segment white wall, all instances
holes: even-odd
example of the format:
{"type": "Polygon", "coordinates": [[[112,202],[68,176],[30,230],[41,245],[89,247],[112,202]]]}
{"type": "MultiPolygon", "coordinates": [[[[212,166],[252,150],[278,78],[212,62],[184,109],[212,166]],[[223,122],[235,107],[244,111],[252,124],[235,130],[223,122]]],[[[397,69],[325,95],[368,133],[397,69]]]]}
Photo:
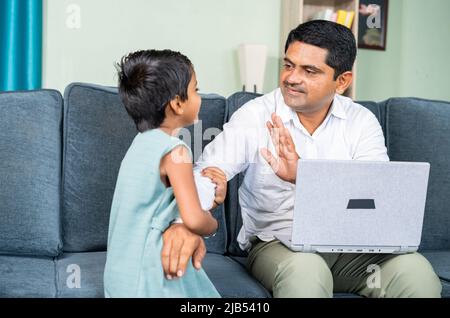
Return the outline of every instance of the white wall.
{"type": "Polygon", "coordinates": [[[240,43],[259,43],[268,45],[268,61],[265,80],[264,92],[272,91],[278,84],[278,63],[280,36],[280,0],[44,0],[44,43],[43,84],[45,88],[55,88],[62,92],[69,83],[77,81],[115,86],[117,81],[114,65],[125,54],[133,50],[154,48],[159,49],[167,48],[180,51],[188,56],[194,64],[199,81],[200,90],[204,93],[216,93],[227,96],[241,89],[237,55],[237,48],[240,43]],[[77,12],[79,8],[79,21],[77,12]],[[80,28],[76,27],[78,21],[80,28]]]}

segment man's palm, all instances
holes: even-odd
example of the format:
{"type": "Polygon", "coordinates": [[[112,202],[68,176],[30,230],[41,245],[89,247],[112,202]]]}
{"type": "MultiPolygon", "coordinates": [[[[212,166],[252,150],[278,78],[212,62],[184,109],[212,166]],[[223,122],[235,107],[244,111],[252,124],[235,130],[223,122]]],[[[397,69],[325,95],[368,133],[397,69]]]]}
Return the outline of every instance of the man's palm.
{"type": "Polygon", "coordinates": [[[299,157],[296,151],[294,143],[288,129],[283,124],[280,117],[273,113],[272,116],[272,123],[267,121],[267,125],[276,153],[276,157],[266,148],[261,149],[261,153],[264,158],[270,165],[276,175],[285,181],[295,183],[297,168],[297,164],[299,157]]]}

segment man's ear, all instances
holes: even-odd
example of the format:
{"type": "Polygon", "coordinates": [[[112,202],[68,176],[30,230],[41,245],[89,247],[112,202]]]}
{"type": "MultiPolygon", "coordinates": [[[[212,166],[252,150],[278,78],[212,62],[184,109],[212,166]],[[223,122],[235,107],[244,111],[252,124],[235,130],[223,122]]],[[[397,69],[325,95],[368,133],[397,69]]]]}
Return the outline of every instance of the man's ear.
{"type": "Polygon", "coordinates": [[[337,80],[336,78],[337,83],[336,88],[336,93],[341,94],[343,94],[351,84],[353,79],[353,74],[351,71],[347,71],[338,76],[337,80]]]}
{"type": "Polygon", "coordinates": [[[170,101],[169,104],[170,109],[177,115],[182,115],[184,112],[182,105],[182,103],[180,98],[178,95],[170,101]]]}

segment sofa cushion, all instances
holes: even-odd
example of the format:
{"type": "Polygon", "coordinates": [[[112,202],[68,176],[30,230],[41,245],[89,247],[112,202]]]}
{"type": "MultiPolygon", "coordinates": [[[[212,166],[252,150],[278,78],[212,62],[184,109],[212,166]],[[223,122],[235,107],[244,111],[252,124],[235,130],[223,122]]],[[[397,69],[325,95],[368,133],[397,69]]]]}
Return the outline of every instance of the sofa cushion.
{"type": "MultiPolygon", "coordinates": [[[[57,260],[56,266],[57,276],[57,297],[66,298],[83,298],[87,297],[100,298],[104,297],[103,282],[103,275],[106,258],[106,252],[90,252],[86,253],[67,253],[60,256],[57,260]],[[80,280],[76,280],[78,273],[80,280]]],[[[242,266],[228,257],[221,255],[208,252],[203,262],[203,267],[211,280],[218,290],[222,297],[266,297],[269,295],[261,285],[250,276],[242,266]]]]}
{"type": "Polygon", "coordinates": [[[56,296],[55,279],[56,275],[55,270],[55,266],[53,258],[45,257],[17,256],[9,256],[0,255],[0,297],[15,298],[23,297],[30,298],[53,298],[56,296]]]}
{"type": "Polygon", "coordinates": [[[425,251],[421,252],[424,257],[426,257],[441,280],[442,287],[442,291],[441,296],[444,298],[450,298],[450,249],[445,250],[435,251],[425,251]]]}
{"type": "Polygon", "coordinates": [[[227,109],[226,105],[226,101],[224,97],[214,94],[201,94],[202,102],[199,114],[199,120],[197,123],[185,128],[189,131],[189,135],[181,133],[179,138],[186,142],[191,147],[195,162],[201,154],[204,147],[214,139],[223,129],[227,109]]]}
{"type": "Polygon", "coordinates": [[[57,289],[57,298],[104,298],[103,281],[103,276],[106,259],[106,252],[87,252],[85,253],[66,253],[57,258],[56,265],[57,279],[56,283],[57,289]]]}
{"type": "Polygon", "coordinates": [[[225,202],[227,220],[227,224],[228,234],[230,238],[229,242],[228,251],[231,255],[236,256],[244,257],[248,255],[247,252],[242,250],[239,245],[237,241],[237,237],[242,226],[242,221],[241,210],[239,202],[239,189],[244,179],[244,173],[240,173],[229,181],[228,184],[227,194],[225,202]]]}
{"type": "Polygon", "coordinates": [[[379,121],[380,121],[385,138],[386,147],[388,146],[387,141],[387,118],[386,113],[387,109],[387,105],[389,101],[390,100],[384,100],[386,101],[378,102],[378,106],[380,117],[379,121]]]}
{"type": "Polygon", "coordinates": [[[51,90],[42,90],[38,91],[0,93],[0,203],[0,253],[8,254],[54,256],[58,254],[62,245],[60,230],[61,170],[61,162],[62,98],[59,92],[51,90]]]}
{"type": "Polygon", "coordinates": [[[63,211],[62,218],[64,246],[64,251],[74,252],[106,250],[107,237],[110,209],[118,171],[122,160],[132,140],[136,134],[136,129],[133,122],[128,116],[119,99],[116,89],[75,83],[68,86],[65,91],[64,101],[65,107],[64,130],[63,179],[63,211]]]}
{"type": "MultiPolygon", "coordinates": [[[[199,114],[199,121],[194,125],[187,127],[189,134],[183,133],[180,134],[180,139],[183,139],[191,148],[195,162],[201,154],[205,146],[213,140],[223,129],[227,107],[225,98],[215,94],[207,94],[201,95],[202,99],[202,103],[199,114]]],[[[226,252],[227,238],[227,233],[225,219],[225,213],[224,204],[213,210],[213,215],[219,222],[219,229],[215,236],[205,240],[208,252],[223,254],[226,252]]]]}
{"type": "MultiPolygon", "coordinates": [[[[65,105],[63,183],[63,228],[64,252],[75,252],[102,251],[106,250],[110,210],[117,176],[120,164],[133,139],[137,133],[134,123],[128,115],[118,96],[116,88],[105,87],[87,84],[75,83],[67,87],[65,94],[65,105]]],[[[210,95],[202,98],[202,107],[200,113],[200,122],[195,126],[187,129],[198,134],[186,141],[186,134],[183,135],[185,141],[195,149],[194,141],[198,139],[202,142],[202,134],[198,133],[200,128],[204,131],[211,127],[222,129],[225,111],[225,99],[215,95],[210,95]]],[[[206,241],[208,250],[218,253],[224,253],[226,242],[226,232],[223,213],[223,207],[219,207],[213,213],[221,221],[219,233],[214,237],[206,241]]]]}
{"type": "Polygon", "coordinates": [[[442,289],[441,296],[443,298],[450,298],[450,282],[441,280],[442,285],[442,289]]]}
{"type": "Polygon", "coordinates": [[[450,164],[450,103],[412,98],[394,98],[387,101],[386,117],[387,141],[389,156],[392,161],[406,161],[429,162],[431,165],[421,245],[421,250],[432,250],[448,248],[450,244],[450,205],[449,186],[450,164]]]}
{"type": "Polygon", "coordinates": [[[208,253],[203,262],[203,268],[223,298],[264,298],[271,297],[270,293],[255,279],[250,275],[244,266],[229,257],[215,254],[208,253]]]}
{"type": "Polygon", "coordinates": [[[422,252],[422,255],[427,258],[432,265],[436,273],[441,279],[446,281],[450,284],[450,249],[445,250],[435,251],[426,251],[422,252]]]}

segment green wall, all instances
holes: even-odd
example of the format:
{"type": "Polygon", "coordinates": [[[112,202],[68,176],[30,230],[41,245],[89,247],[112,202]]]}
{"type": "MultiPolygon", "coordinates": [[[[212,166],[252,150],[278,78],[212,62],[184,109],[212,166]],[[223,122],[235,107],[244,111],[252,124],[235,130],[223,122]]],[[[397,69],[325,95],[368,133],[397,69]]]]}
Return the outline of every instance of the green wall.
{"type": "Polygon", "coordinates": [[[154,48],[160,49],[167,48],[181,51],[191,59],[195,66],[201,91],[205,93],[216,93],[227,96],[241,89],[237,50],[240,43],[251,43],[266,44],[268,48],[268,58],[265,81],[263,91],[267,92],[277,87],[278,80],[281,6],[279,0],[45,0],[44,21],[44,55],[43,82],[45,87],[63,90],[69,82],[79,81],[107,85],[116,85],[117,79],[113,65],[126,53],[132,50],[154,48]],[[74,16],[74,5],[79,12],[80,28],[71,28],[67,21],[72,21],[74,16]]]}
{"type": "Polygon", "coordinates": [[[380,101],[392,97],[417,97],[450,101],[450,63],[449,59],[450,53],[450,0],[390,0],[387,33],[387,51],[379,51],[360,49],[358,53],[357,80],[357,99],[380,101]]]}
{"type": "MultiPolygon", "coordinates": [[[[113,65],[124,54],[132,50],[147,48],[170,48],[181,51],[190,57],[196,68],[201,91],[205,93],[212,92],[227,96],[241,89],[237,55],[237,49],[240,43],[261,43],[267,45],[269,55],[263,92],[268,92],[278,86],[280,32],[281,0],[71,0],[45,0],[43,82],[45,87],[63,90],[69,82],[80,81],[114,86],[117,80],[113,65]],[[70,4],[80,7],[81,29],[72,29],[67,26],[70,4]]],[[[359,49],[358,56],[356,88],[358,100],[371,100],[378,101],[397,96],[413,96],[433,99],[450,100],[450,62],[446,61],[450,53],[450,0],[390,0],[387,33],[387,51],[359,49]]]]}

